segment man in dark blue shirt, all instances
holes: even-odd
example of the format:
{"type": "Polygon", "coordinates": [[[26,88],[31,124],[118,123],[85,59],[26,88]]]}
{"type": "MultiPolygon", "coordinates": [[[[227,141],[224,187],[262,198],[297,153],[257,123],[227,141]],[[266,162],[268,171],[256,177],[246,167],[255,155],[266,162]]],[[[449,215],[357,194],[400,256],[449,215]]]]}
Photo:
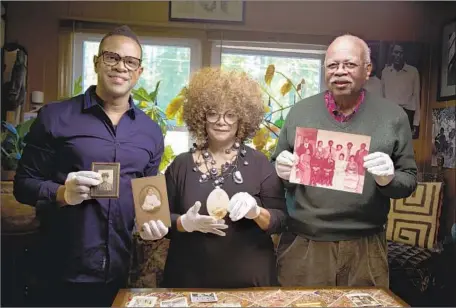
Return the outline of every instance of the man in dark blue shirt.
{"type": "MultiPolygon", "coordinates": [[[[142,48],[135,34],[125,25],[104,36],[100,44],[98,55],[93,58],[97,75],[97,85],[89,88],[85,93],[62,102],[47,104],[41,108],[38,116],[26,138],[27,144],[17,170],[14,185],[14,195],[19,202],[35,206],[40,218],[45,241],[43,248],[50,266],[46,272],[51,282],[52,297],[57,299],[53,304],[61,306],[110,306],[119,288],[125,287],[128,276],[135,215],[131,185],[131,179],[156,175],[164,148],[164,140],[159,126],[133,104],[131,93],[143,70],[141,65],[142,48]],[[92,162],[120,162],[119,198],[109,199],[94,199],[90,197],[90,187],[101,184],[101,175],[90,170],[92,162]]],[[[146,228],[149,234],[148,239],[157,239],[166,235],[168,229],[160,222],[152,221],[146,228]]]]}

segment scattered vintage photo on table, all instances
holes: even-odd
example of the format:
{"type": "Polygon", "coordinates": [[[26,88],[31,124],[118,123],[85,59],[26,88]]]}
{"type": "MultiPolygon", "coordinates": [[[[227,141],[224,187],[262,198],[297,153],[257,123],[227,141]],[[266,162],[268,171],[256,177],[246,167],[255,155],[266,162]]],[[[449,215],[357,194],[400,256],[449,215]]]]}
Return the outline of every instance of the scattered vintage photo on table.
{"type": "Polygon", "coordinates": [[[370,295],[369,294],[361,293],[351,293],[353,294],[348,294],[346,295],[355,306],[356,307],[380,307],[383,305],[380,303],[370,295]]]}
{"type": "Polygon", "coordinates": [[[325,188],[361,194],[363,190],[365,173],[366,172],[363,166],[363,159],[369,152],[370,143],[371,137],[369,136],[336,132],[311,128],[306,128],[298,127],[296,130],[294,153],[297,158],[297,163],[292,169],[289,182],[305,185],[325,188]]]}
{"type": "Polygon", "coordinates": [[[134,201],[136,220],[137,225],[140,227],[146,222],[153,220],[161,220],[167,227],[171,227],[171,221],[166,184],[166,180],[164,175],[158,175],[156,176],[132,179],[132,189],[134,201]]]}
{"type": "Polygon", "coordinates": [[[190,294],[191,302],[196,303],[207,303],[216,302],[218,301],[217,296],[214,292],[208,292],[204,293],[192,293],[190,294]]]}
{"type": "Polygon", "coordinates": [[[293,303],[292,307],[324,307],[323,303],[321,302],[296,302],[298,303],[293,303]]]}
{"type": "Polygon", "coordinates": [[[180,297],[179,298],[175,298],[170,300],[161,301],[160,303],[160,307],[188,307],[187,297],[180,297]]]}
{"type": "Polygon", "coordinates": [[[112,163],[96,162],[92,162],[92,171],[99,173],[101,175],[102,181],[100,184],[91,188],[90,194],[92,198],[119,198],[120,167],[120,163],[112,163]]]}
{"type": "Polygon", "coordinates": [[[128,303],[128,307],[154,307],[157,301],[157,297],[153,296],[134,296],[130,302],[128,303]]]}
{"type": "Polygon", "coordinates": [[[241,307],[243,306],[239,303],[216,303],[211,306],[213,307],[241,307]]]}

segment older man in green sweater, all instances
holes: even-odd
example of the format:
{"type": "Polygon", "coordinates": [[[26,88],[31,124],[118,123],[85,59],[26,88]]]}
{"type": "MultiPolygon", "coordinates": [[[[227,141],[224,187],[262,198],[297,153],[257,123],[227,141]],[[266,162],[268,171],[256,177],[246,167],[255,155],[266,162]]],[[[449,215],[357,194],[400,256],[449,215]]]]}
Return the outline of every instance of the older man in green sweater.
{"type": "Polygon", "coordinates": [[[277,149],[273,157],[278,175],[285,181],[288,197],[288,208],[290,219],[287,232],[283,233],[279,242],[278,253],[279,281],[284,286],[389,286],[385,227],[391,198],[406,198],[415,190],[417,183],[416,177],[417,168],[414,156],[411,131],[407,115],[397,104],[370,94],[363,87],[371,73],[370,53],[367,44],[359,38],[351,35],[345,35],[335,39],[328,48],[325,60],[325,79],[329,91],[305,99],[291,108],[280,134],[277,149]],[[352,193],[310,186],[298,185],[289,182],[291,168],[298,159],[292,154],[295,140],[296,127],[304,127],[371,136],[370,153],[364,157],[363,167],[367,170],[362,194],[352,193]]]}

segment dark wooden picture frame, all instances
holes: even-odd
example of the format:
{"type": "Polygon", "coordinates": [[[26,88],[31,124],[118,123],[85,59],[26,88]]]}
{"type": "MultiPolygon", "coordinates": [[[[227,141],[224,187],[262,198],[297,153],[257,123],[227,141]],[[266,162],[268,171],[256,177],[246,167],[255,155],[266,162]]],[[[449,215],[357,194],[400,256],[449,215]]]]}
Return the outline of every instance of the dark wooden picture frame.
{"type": "Polygon", "coordinates": [[[192,22],[227,24],[244,24],[245,20],[245,1],[241,0],[226,0],[222,1],[206,1],[206,3],[195,1],[169,1],[169,6],[168,17],[169,21],[192,22]],[[187,16],[182,16],[182,14],[176,14],[175,10],[179,5],[182,10],[185,5],[189,6],[198,5],[208,5],[212,7],[201,7],[201,10],[189,9],[187,16]],[[241,10],[240,14],[235,15],[230,18],[224,18],[225,14],[228,14],[224,8],[228,8],[229,5],[239,5],[241,10]],[[201,14],[204,9],[206,15],[213,15],[213,17],[208,17],[201,14]]]}
{"type": "Polygon", "coordinates": [[[439,50],[440,54],[439,61],[439,70],[437,94],[437,101],[447,101],[456,99],[456,18],[443,25],[440,34],[440,46],[439,50]],[[451,59],[449,59],[450,55],[450,49],[451,51],[451,59]],[[447,84],[451,81],[451,85],[447,84]]]}
{"type": "Polygon", "coordinates": [[[92,198],[119,198],[120,170],[120,163],[112,163],[92,162],[92,171],[96,172],[101,174],[103,179],[106,184],[103,184],[103,182],[97,186],[91,188],[90,194],[92,198]]]}

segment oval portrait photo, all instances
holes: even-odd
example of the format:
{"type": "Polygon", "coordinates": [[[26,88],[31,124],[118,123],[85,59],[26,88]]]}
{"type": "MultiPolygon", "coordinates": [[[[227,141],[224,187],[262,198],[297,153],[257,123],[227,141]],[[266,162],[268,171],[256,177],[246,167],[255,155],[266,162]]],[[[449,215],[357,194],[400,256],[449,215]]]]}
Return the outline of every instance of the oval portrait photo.
{"type": "Polygon", "coordinates": [[[144,211],[148,211],[149,212],[159,208],[161,204],[161,198],[160,193],[158,189],[152,186],[146,186],[141,190],[140,197],[141,207],[144,211]]]}

